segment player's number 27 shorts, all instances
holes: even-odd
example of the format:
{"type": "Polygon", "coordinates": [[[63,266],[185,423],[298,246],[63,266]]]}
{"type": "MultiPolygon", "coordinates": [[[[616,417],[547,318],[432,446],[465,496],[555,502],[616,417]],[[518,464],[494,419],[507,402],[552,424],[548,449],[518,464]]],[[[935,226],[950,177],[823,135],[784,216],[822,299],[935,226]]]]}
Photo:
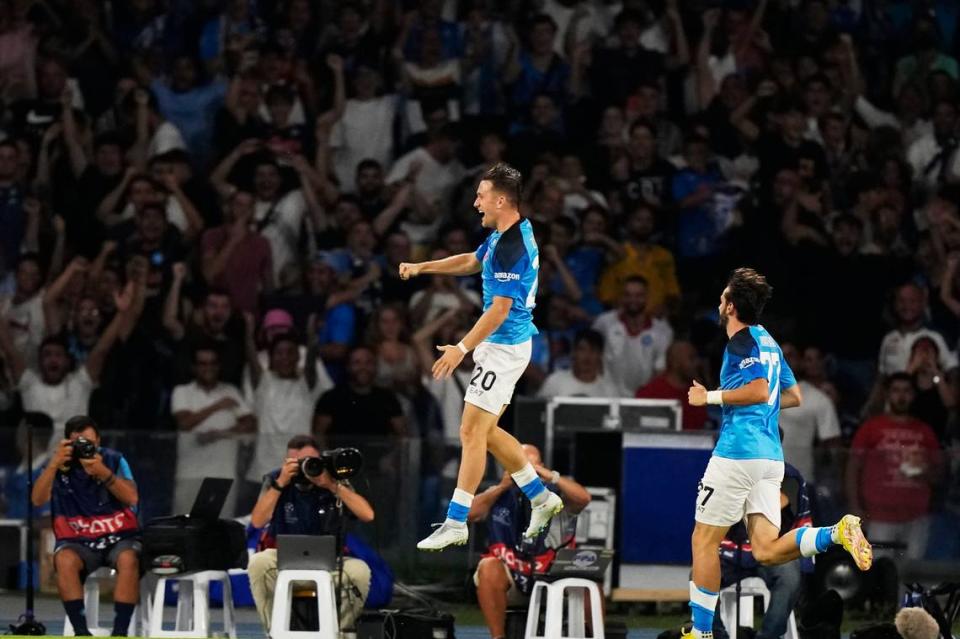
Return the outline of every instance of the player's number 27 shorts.
{"type": "Polygon", "coordinates": [[[782,461],[763,459],[732,459],[712,456],[699,485],[696,506],[696,522],[716,526],[732,526],[751,514],[758,513],[763,515],[779,529],[781,520],[780,488],[784,474],[784,465],[782,461]]]}
{"type": "Polygon", "coordinates": [[[529,364],[532,351],[532,339],[522,343],[512,345],[483,342],[476,347],[473,354],[475,366],[465,393],[464,401],[491,413],[498,415],[505,405],[509,404],[517,382],[529,364]]]}

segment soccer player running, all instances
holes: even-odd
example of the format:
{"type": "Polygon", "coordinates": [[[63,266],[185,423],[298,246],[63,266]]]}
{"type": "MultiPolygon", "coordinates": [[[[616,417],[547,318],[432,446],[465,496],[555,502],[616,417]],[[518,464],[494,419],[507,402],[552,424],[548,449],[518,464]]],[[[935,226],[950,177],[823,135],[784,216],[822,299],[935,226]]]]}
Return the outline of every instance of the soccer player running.
{"type": "Polygon", "coordinates": [[[784,472],[783,453],[778,430],[779,410],[800,405],[802,398],[795,378],[774,338],[757,321],[773,290],[763,276],[750,268],[734,270],[720,298],[719,316],[729,340],[725,350],[720,377],[721,389],[709,391],[695,380],[687,395],[692,406],[722,405],[722,422],[718,441],[699,486],[692,543],[693,567],[690,595],[693,624],[681,637],[710,639],[721,580],[719,546],[730,526],[745,518],[755,560],[764,565],[780,564],[821,553],[837,543],[850,553],[859,569],[868,571],[872,562],[872,549],[861,529],[859,517],[847,514],[834,527],[804,527],[780,536],[780,487],[784,472]]]}
{"type": "Polygon", "coordinates": [[[475,369],[465,392],[465,401],[460,430],[462,453],[457,486],[448,508],[446,519],[432,534],[417,545],[420,550],[438,551],[450,545],[464,545],[468,539],[467,518],[475,492],[483,476],[488,449],[508,472],[532,504],[530,523],[523,536],[535,538],[564,507],[561,498],[547,488],[516,439],[498,426],[498,419],[511,399],[516,383],[528,365],[531,355],[531,337],[538,332],[532,320],[538,282],[539,257],[531,223],[520,216],[521,172],[502,162],[488,170],[478,185],[474,206],[482,215],[482,227],[494,229],[477,251],[421,263],[400,263],[400,278],[407,279],[421,274],[470,275],[482,271],[483,297],[483,315],[458,344],[437,347],[442,354],[433,366],[432,375],[438,379],[449,378],[469,351],[474,350],[475,369]]]}

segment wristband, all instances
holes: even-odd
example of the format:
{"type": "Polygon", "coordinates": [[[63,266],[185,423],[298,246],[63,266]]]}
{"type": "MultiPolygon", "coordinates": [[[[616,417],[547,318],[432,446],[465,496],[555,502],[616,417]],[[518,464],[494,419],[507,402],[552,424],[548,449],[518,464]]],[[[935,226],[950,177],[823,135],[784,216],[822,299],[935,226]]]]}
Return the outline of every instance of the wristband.
{"type": "Polygon", "coordinates": [[[559,472],[555,470],[554,470],[551,477],[551,483],[553,484],[557,484],[561,478],[561,476],[559,472]]]}
{"type": "Polygon", "coordinates": [[[722,390],[713,390],[707,392],[706,404],[710,405],[723,405],[722,390]]]}
{"type": "Polygon", "coordinates": [[[111,473],[110,477],[106,480],[103,483],[104,487],[109,488],[116,480],[116,475],[113,473],[111,473]]]}
{"type": "Polygon", "coordinates": [[[464,344],[462,340],[456,344],[457,347],[461,352],[464,356],[465,355],[469,352],[469,350],[464,344]]]}
{"type": "Polygon", "coordinates": [[[269,484],[271,488],[279,492],[283,492],[284,488],[277,482],[275,478],[271,478],[270,480],[270,484],[269,484]]]}

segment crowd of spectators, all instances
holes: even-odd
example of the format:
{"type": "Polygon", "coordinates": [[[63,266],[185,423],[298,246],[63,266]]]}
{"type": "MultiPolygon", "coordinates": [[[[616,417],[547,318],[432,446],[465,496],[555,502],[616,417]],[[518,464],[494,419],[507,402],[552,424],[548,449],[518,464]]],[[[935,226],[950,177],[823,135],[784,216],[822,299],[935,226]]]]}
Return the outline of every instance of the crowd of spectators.
{"type": "MultiPolygon", "coordinates": [[[[789,449],[804,450],[796,465],[811,475],[813,450],[852,442],[855,455],[884,454],[851,466],[891,483],[906,504],[925,490],[932,510],[960,512],[956,351],[960,330],[960,64],[960,13],[954,3],[929,0],[204,0],[0,0],[0,349],[0,408],[4,424],[15,424],[20,410],[46,412],[59,428],[71,414],[89,412],[104,429],[179,433],[181,458],[192,461],[203,447],[229,454],[257,433],[247,477],[255,482],[290,435],[313,433],[325,444],[359,437],[456,439],[461,394],[471,363],[442,383],[427,378],[436,343],[454,343],[481,309],[476,278],[398,278],[397,264],[472,251],[484,236],[472,204],[478,175],[498,161],[509,161],[525,175],[522,212],[534,223],[541,254],[533,359],[518,389],[521,394],[684,398],[691,379],[715,383],[724,338],[716,326],[718,288],[732,266],[750,265],[765,273],[776,290],[763,322],[783,343],[809,403],[783,425],[789,449]]],[[[684,429],[710,426],[707,412],[686,411],[684,429]]],[[[424,455],[422,463],[441,466],[444,455],[424,455]]],[[[869,494],[850,496],[871,509],[869,494]]]]}

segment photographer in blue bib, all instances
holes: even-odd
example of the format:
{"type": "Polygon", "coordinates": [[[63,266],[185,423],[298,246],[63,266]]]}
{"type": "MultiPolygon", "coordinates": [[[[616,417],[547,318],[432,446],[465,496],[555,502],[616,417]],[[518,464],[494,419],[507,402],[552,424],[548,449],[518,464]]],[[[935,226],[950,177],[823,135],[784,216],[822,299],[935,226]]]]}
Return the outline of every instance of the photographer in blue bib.
{"type": "Polygon", "coordinates": [[[141,543],[137,517],[138,491],[127,461],[120,452],[100,446],[99,428],[88,416],[75,416],[65,423],[65,435],[34,484],[31,496],[34,506],[39,507],[52,500],[51,511],[56,542],[54,556],[58,591],[69,619],[77,636],[89,635],[84,607],[83,580],[103,565],[116,569],[115,618],[111,636],[126,636],[139,593],[141,543]]]}
{"type": "MultiPolygon", "coordinates": [[[[281,467],[265,475],[260,496],[252,511],[251,524],[259,529],[266,526],[260,541],[260,551],[250,557],[248,573],[257,611],[265,630],[269,635],[277,573],[277,559],[276,540],[279,535],[336,535],[341,529],[341,516],[352,516],[364,523],[374,520],[374,510],[368,501],[352,489],[348,482],[335,480],[322,462],[318,442],[310,435],[297,435],[288,442],[286,455],[281,467]],[[338,507],[338,502],[342,502],[343,512],[338,507]]],[[[339,624],[341,629],[352,629],[364,606],[371,583],[371,569],[365,562],[355,557],[345,557],[343,561],[343,588],[340,599],[339,624]]]]}

